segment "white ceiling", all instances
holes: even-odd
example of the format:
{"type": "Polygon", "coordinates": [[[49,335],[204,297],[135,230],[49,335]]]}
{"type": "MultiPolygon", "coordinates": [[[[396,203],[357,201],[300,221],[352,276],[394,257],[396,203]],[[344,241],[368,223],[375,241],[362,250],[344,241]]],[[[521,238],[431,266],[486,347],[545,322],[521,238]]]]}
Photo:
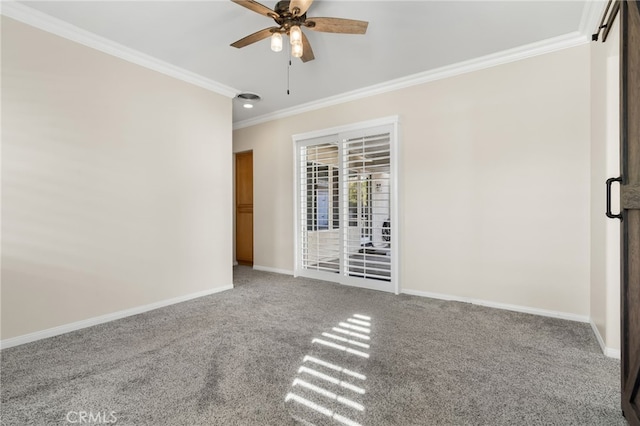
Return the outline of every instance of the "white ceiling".
{"type": "MultiPolygon", "coordinates": [[[[263,99],[253,110],[244,109],[234,102],[234,122],[252,121],[264,115],[449,65],[541,41],[568,35],[584,29],[590,8],[589,1],[332,1],[316,0],[306,14],[310,17],[338,17],[369,21],[367,35],[343,35],[305,31],[313,48],[316,60],[304,63],[294,58],[289,74],[290,95],[287,95],[288,52],[273,53],[270,49],[269,38],[242,49],[232,48],[229,44],[249,34],[274,24],[272,20],[229,1],[212,1],[62,1],[20,2],[25,5],[95,34],[241,92],[248,91],[260,94],[263,99]]],[[[263,5],[274,8],[276,1],[264,1],[263,5]]]]}

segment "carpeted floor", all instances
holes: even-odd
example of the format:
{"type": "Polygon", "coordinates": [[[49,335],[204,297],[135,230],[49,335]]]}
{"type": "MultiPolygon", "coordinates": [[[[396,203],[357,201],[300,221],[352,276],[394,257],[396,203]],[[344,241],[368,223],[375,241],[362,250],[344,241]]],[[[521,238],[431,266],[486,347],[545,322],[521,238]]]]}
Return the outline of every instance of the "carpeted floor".
{"type": "Polygon", "coordinates": [[[49,339],[1,351],[1,413],[3,425],[61,425],[79,423],[82,411],[119,425],[292,425],[298,422],[310,424],[383,425],[625,425],[619,409],[619,362],[602,355],[589,325],[465,304],[403,295],[399,296],[235,267],[235,289],[49,339]]]}

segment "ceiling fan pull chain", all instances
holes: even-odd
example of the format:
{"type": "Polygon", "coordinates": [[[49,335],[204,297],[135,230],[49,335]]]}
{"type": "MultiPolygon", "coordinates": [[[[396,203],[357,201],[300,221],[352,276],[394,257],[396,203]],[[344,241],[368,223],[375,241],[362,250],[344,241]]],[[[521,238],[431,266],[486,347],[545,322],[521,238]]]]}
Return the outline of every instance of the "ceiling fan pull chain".
{"type": "Polygon", "coordinates": [[[287,76],[287,95],[291,94],[290,93],[289,87],[290,85],[290,68],[292,63],[290,58],[288,59],[287,76]]]}

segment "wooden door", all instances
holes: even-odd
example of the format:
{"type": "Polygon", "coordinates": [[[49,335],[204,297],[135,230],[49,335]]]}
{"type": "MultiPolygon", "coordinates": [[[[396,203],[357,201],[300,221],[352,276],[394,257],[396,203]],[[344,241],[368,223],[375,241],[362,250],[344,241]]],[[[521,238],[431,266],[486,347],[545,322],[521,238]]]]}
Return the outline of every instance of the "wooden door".
{"type": "Polygon", "coordinates": [[[621,338],[622,408],[625,416],[630,425],[636,426],[640,425],[640,244],[640,1],[622,1],[621,6],[621,174],[622,239],[621,338]]]}
{"type": "Polygon", "coordinates": [[[235,207],[236,219],[236,259],[239,264],[253,266],[253,154],[251,150],[247,152],[237,153],[235,156],[235,171],[236,191],[235,195],[236,203],[235,207]]]}

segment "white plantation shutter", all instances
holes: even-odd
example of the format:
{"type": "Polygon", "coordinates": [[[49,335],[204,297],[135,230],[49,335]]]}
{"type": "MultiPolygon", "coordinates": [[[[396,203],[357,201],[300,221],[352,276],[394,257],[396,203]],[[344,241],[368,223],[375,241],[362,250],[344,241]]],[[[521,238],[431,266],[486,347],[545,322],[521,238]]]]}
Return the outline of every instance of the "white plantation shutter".
{"type": "Polygon", "coordinates": [[[333,281],[345,284],[389,291],[397,291],[396,277],[397,251],[394,247],[395,241],[393,217],[397,207],[393,189],[395,185],[394,147],[397,122],[386,125],[353,130],[315,137],[294,137],[296,153],[296,259],[295,274],[333,281]]]}
{"type": "Polygon", "coordinates": [[[390,233],[391,228],[390,213],[390,142],[391,134],[387,133],[347,138],[343,143],[343,181],[346,187],[343,193],[343,204],[350,206],[343,211],[343,217],[348,226],[343,247],[344,261],[344,270],[350,276],[391,281],[390,243],[384,239],[383,227],[390,233]]]}
{"type": "Polygon", "coordinates": [[[301,254],[300,259],[304,269],[337,273],[339,269],[340,253],[339,196],[339,158],[337,141],[333,143],[315,141],[314,144],[299,147],[298,162],[300,181],[298,198],[302,201],[298,206],[299,210],[299,232],[301,236],[301,254]]]}

